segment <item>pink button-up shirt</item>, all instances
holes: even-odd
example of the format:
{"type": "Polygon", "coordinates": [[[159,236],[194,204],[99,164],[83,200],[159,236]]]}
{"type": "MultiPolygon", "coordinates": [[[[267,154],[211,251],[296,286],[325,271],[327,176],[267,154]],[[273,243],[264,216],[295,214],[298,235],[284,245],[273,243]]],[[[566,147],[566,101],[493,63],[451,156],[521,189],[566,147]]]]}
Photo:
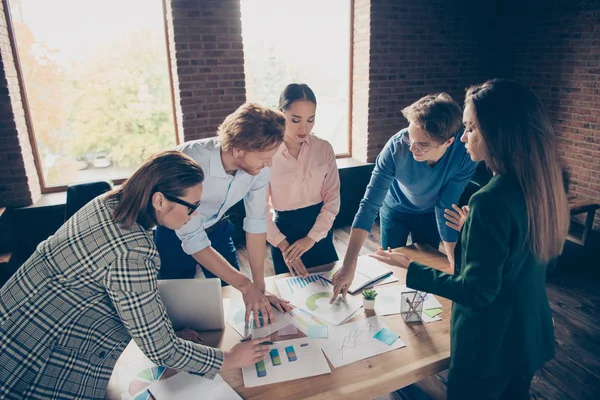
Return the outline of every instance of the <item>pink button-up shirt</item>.
{"type": "Polygon", "coordinates": [[[283,142],[273,159],[269,188],[267,240],[275,247],[286,238],[280,231],[273,220],[273,210],[282,211],[296,210],[324,202],[322,208],[308,236],[317,242],[326,237],[340,208],[340,181],[334,152],[330,143],[313,135],[309,135],[301,147],[297,161],[290,153],[283,142]]]}

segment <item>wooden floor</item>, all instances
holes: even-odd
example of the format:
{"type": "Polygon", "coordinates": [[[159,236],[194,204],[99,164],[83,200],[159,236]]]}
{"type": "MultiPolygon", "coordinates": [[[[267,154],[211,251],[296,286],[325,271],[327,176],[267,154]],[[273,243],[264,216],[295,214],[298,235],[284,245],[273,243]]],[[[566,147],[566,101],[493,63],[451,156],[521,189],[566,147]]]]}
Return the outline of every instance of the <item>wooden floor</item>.
{"type": "MultiPolygon", "coordinates": [[[[556,357],[534,376],[531,393],[532,399],[560,400],[564,399],[587,400],[600,400],[600,286],[599,261],[594,257],[583,261],[579,258],[571,257],[565,259],[561,258],[558,268],[548,276],[547,291],[555,322],[556,357]]],[[[445,398],[447,370],[398,391],[385,398],[391,399],[422,400],[440,400],[445,398]]],[[[350,231],[348,227],[334,230],[334,244],[341,259],[346,252],[350,231]]],[[[367,254],[378,249],[380,241],[379,230],[377,224],[362,249],[361,254],[367,254]]],[[[242,271],[249,275],[247,255],[245,249],[240,249],[238,253],[242,271]]],[[[274,274],[269,251],[265,267],[267,277],[274,274]]]]}

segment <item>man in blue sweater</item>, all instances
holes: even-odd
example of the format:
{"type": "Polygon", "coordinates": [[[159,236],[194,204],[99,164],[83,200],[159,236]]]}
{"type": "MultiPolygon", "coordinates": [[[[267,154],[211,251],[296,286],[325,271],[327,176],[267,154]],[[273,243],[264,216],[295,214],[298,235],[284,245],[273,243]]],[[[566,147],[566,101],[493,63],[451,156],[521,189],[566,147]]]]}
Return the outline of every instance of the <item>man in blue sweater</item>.
{"type": "Polygon", "coordinates": [[[371,229],[378,212],[380,212],[382,248],[405,246],[410,233],[414,243],[426,243],[437,249],[442,240],[450,264],[454,266],[454,249],[457,239],[457,232],[445,224],[444,209],[452,209],[452,205],[457,203],[465,187],[475,171],[477,164],[471,160],[460,138],[462,134],[462,112],[459,105],[446,93],[425,96],[402,111],[410,126],[393,135],[377,158],[371,179],[354,220],[347,252],[342,267],[334,276],[334,299],[340,293],[344,296],[353,279],[359,252],[371,229]]]}

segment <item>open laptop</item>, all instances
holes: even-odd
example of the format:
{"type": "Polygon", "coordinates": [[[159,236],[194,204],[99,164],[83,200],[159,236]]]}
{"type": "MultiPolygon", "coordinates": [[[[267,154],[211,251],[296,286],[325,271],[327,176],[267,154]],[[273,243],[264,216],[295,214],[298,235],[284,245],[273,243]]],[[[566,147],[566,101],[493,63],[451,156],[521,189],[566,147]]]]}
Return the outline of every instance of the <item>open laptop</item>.
{"type": "Polygon", "coordinates": [[[192,279],[158,280],[158,287],[161,298],[165,306],[166,310],[175,330],[185,328],[189,328],[197,331],[208,330],[217,330],[224,329],[225,325],[224,316],[221,286],[221,280],[217,278],[206,278],[204,279],[192,279]]]}

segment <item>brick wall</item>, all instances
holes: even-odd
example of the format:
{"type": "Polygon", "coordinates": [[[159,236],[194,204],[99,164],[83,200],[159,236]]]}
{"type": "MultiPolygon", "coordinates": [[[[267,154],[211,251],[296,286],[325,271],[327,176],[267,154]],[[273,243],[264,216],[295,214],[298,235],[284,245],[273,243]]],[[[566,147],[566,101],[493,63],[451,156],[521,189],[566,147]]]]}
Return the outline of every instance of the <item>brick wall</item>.
{"type": "Polygon", "coordinates": [[[168,32],[172,59],[171,64],[174,77],[177,77],[175,84],[177,121],[181,138],[185,141],[214,136],[217,128],[224,118],[245,101],[245,87],[244,64],[241,30],[241,13],[239,1],[235,0],[204,1],[190,0],[167,0],[168,32]]]}
{"type": "MultiPolygon", "coordinates": [[[[462,104],[465,86],[496,76],[513,77],[533,87],[548,107],[560,138],[560,151],[572,177],[572,193],[600,201],[600,103],[598,81],[600,70],[600,14],[597,0],[539,0],[527,9],[515,0],[484,2],[472,0],[354,0],[353,112],[352,125],[353,156],[360,160],[373,161],[389,137],[407,125],[399,110],[428,93],[446,91],[462,104]]],[[[245,101],[244,65],[239,1],[235,0],[218,1],[200,0],[165,0],[166,12],[180,141],[212,136],[225,116],[245,101]]],[[[39,197],[40,192],[27,131],[3,9],[0,18],[0,59],[3,65],[0,86],[0,205],[24,205],[39,197]]]]}
{"type": "Polygon", "coordinates": [[[476,2],[438,0],[406,0],[401,2],[390,0],[371,0],[370,82],[367,160],[372,162],[390,137],[408,124],[401,113],[401,109],[429,93],[445,91],[461,104],[464,99],[465,87],[491,77],[487,75],[492,64],[488,30],[482,29],[493,14],[476,8],[476,2]]]}
{"type": "Polygon", "coordinates": [[[18,79],[11,44],[9,39],[4,2],[0,2],[0,119],[0,206],[14,207],[28,205],[40,197],[40,186],[29,139],[18,79]]]}
{"type": "MultiPolygon", "coordinates": [[[[544,7],[531,7],[512,14],[507,10],[507,16],[514,22],[504,29],[505,47],[501,69],[503,74],[533,88],[548,110],[557,134],[560,154],[569,172],[571,193],[600,203],[600,1],[579,0],[563,1],[544,2],[544,7]]],[[[595,228],[600,228],[600,213],[596,213],[595,228]]]]}

